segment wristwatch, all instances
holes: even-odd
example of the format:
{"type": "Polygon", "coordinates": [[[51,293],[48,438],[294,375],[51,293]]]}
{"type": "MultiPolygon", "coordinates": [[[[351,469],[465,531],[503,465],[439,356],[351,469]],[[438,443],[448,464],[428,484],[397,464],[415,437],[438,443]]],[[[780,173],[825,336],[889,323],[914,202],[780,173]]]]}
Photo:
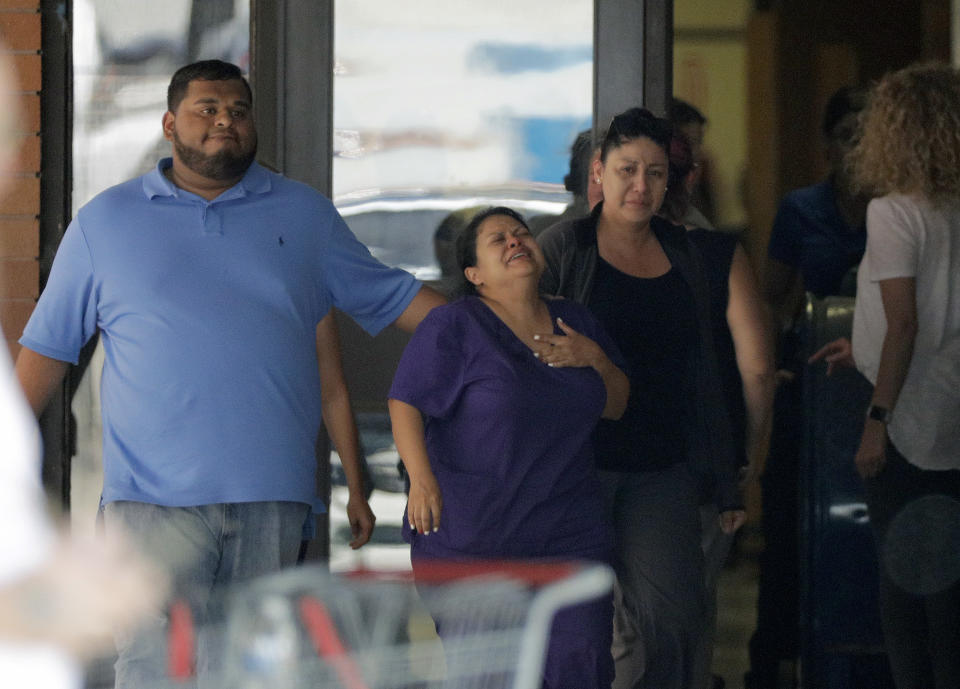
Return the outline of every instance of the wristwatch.
{"type": "Polygon", "coordinates": [[[879,421],[885,424],[889,424],[893,414],[885,407],[877,405],[871,405],[868,410],[867,415],[868,419],[879,421]]]}

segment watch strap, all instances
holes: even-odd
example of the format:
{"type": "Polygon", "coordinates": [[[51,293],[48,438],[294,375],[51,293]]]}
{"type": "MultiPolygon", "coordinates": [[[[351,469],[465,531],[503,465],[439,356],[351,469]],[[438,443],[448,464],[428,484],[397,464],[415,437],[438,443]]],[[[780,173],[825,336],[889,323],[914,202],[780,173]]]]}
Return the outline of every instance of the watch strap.
{"type": "Polygon", "coordinates": [[[878,405],[870,405],[867,414],[867,418],[873,420],[880,421],[885,424],[889,424],[892,416],[891,412],[885,407],[878,405]]]}

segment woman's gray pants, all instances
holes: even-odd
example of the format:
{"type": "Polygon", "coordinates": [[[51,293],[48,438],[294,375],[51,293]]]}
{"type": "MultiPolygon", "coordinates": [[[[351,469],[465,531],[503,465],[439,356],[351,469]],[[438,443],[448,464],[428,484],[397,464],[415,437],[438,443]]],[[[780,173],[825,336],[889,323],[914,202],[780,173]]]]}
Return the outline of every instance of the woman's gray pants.
{"type": "Polygon", "coordinates": [[[690,689],[697,646],[702,635],[705,598],[701,527],[696,482],[685,463],[662,470],[645,472],[600,472],[608,507],[612,513],[616,537],[615,566],[617,574],[613,652],[616,665],[615,689],[690,689]]]}

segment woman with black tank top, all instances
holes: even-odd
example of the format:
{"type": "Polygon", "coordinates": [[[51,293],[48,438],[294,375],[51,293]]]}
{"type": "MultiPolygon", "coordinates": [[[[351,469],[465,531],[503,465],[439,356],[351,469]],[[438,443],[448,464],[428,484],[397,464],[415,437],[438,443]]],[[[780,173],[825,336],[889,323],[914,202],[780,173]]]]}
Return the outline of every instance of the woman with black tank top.
{"type": "Polygon", "coordinates": [[[691,688],[693,660],[702,630],[704,595],[699,503],[712,499],[718,503],[723,531],[734,532],[746,518],[737,482],[738,465],[713,344],[709,286],[696,248],[688,241],[685,230],[656,216],[667,187],[670,124],[645,110],[636,107],[613,118],[592,171],[602,187],[604,199],[587,217],[553,226],[539,239],[548,265],[540,284],[545,292],[564,296],[588,305],[621,349],[630,375],[631,390],[627,410],[618,422],[601,421],[596,433],[596,454],[615,528],[618,588],[614,651],[617,666],[614,687],[691,688]]]}

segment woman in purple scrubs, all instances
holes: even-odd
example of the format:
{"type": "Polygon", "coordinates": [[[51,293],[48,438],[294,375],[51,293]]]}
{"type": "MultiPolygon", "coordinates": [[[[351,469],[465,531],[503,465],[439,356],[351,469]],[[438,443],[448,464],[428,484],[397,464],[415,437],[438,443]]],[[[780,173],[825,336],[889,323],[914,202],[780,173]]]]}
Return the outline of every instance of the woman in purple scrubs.
{"type": "MultiPolygon", "coordinates": [[[[418,328],[403,355],[388,397],[395,442],[411,480],[404,530],[415,566],[419,559],[518,559],[549,558],[611,561],[612,538],[595,472],[591,434],[599,418],[619,418],[625,407],[630,383],[618,366],[621,355],[586,308],[568,300],[542,298],[537,289],[545,261],[523,218],[511,209],[500,207],[479,212],[457,239],[457,257],[464,275],[465,297],[431,311],[418,328]]],[[[543,687],[609,687],[614,673],[610,651],[612,618],[610,597],[563,611],[554,621],[543,687]]]]}

